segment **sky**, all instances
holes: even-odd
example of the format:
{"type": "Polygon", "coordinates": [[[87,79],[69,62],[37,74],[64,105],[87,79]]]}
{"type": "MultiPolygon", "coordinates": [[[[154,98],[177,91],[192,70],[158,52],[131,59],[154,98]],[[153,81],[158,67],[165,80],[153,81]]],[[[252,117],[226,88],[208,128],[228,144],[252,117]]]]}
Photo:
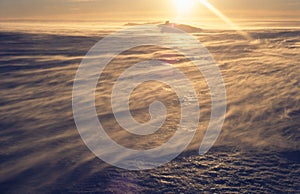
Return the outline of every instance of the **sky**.
{"type": "MultiPolygon", "coordinates": [[[[193,1],[192,6],[185,7],[183,11],[177,0],[0,0],[0,16],[1,20],[12,19],[33,19],[56,20],[102,20],[127,19],[136,18],[140,19],[177,18],[210,18],[214,16],[209,10],[200,3],[201,0],[182,0],[185,1],[193,1]]],[[[246,18],[265,19],[275,19],[296,20],[300,20],[300,0],[207,0],[224,14],[234,19],[246,18]]]]}

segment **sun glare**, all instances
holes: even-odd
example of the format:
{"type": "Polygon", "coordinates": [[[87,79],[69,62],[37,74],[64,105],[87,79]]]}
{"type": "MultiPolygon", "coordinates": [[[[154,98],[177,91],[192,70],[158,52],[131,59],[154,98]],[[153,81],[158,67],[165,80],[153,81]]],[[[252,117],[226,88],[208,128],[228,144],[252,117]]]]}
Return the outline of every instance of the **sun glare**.
{"type": "Polygon", "coordinates": [[[191,12],[193,7],[194,7],[195,3],[195,0],[175,0],[178,13],[178,14],[182,16],[183,15],[185,15],[191,12]]]}

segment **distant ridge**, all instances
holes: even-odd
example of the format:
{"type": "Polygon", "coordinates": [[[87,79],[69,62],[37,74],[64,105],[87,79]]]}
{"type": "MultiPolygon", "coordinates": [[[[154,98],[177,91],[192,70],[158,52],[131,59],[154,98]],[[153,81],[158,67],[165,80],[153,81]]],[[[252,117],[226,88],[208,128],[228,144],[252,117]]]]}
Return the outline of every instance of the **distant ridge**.
{"type": "Polygon", "coordinates": [[[158,21],[157,22],[153,22],[139,23],[134,23],[130,22],[125,24],[124,26],[135,26],[140,25],[155,24],[161,24],[164,22],[158,21]]]}
{"type": "Polygon", "coordinates": [[[161,27],[171,27],[176,28],[189,33],[196,33],[201,32],[204,30],[201,28],[196,27],[189,25],[184,24],[180,24],[165,22],[166,23],[160,22],[150,22],[146,23],[128,23],[123,26],[135,26],[140,25],[155,24],[161,27]]]}

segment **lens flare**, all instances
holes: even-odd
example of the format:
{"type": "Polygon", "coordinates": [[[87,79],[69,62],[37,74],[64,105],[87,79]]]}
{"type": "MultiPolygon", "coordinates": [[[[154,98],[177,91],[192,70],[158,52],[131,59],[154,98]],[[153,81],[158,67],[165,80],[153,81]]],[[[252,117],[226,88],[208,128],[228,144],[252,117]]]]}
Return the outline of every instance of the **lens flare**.
{"type": "Polygon", "coordinates": [[[244,30],[243,32],[242,29],[237,25],[233,22],[226,16],[210,3],[206,0],[199,0],[201,4],[202,4],[206,7],[217,16],[223,21],[227,24],[233,29],[239,32],[239,34],[246,38],[247,39],[251,39],[251,38],[248,33],[247,34],[244,30]]]}

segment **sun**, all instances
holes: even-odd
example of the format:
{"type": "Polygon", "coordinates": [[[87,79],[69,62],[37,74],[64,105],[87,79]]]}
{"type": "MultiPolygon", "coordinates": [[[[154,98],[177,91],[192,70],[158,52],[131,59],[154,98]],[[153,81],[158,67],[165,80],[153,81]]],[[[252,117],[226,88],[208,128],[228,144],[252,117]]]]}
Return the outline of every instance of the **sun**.
{"type": "Polygon", "coordinates": [[[178,14],[182,16],[185,15],[186,15],[191,12],[193,8],[195,5],[195,0],[175,0],[177,10],[178,14]]]}

